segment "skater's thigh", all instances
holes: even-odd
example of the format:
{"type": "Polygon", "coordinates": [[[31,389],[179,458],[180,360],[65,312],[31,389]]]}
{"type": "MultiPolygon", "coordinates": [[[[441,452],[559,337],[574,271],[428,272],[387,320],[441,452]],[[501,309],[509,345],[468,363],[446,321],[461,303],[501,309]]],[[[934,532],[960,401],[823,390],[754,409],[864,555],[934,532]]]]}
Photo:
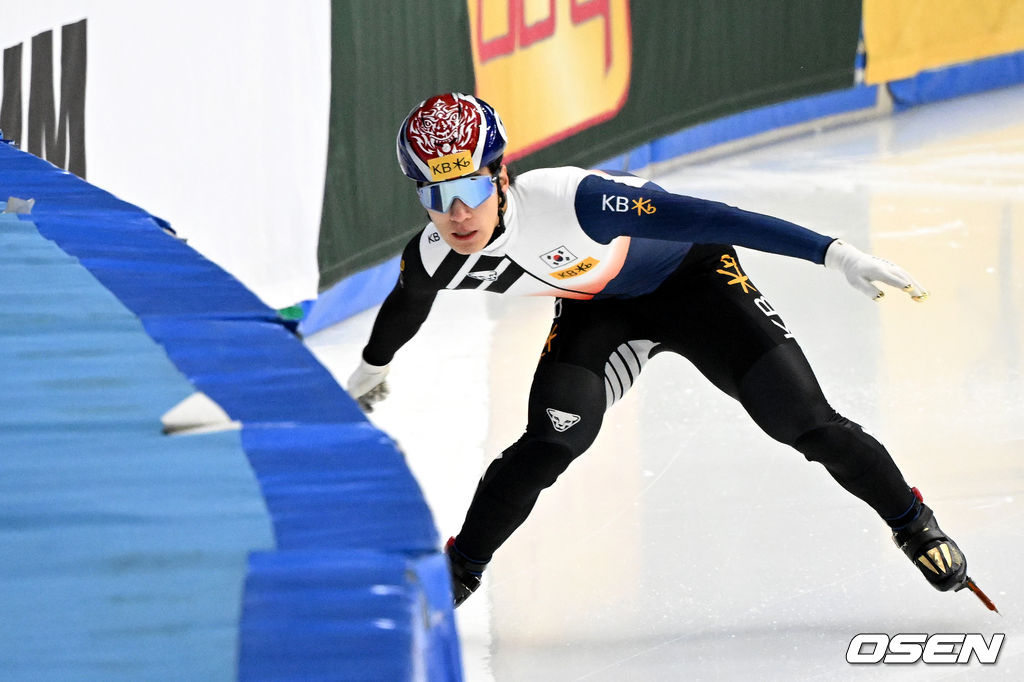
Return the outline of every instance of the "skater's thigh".
{"type": "Polygon", "coordinates": [[[565,443],[578,455],[591,444],[599,431],[605,409],[632,384],[640,370],[641,363],[630,350],[627,360],[620,355],[628,350],[632,326],[629,307],[621,301],[576,301],[560,300],[556,303],[555,316],[543,347],[530,392],[527,435],[542,440],[565,443]],[[616,378],[613,391],[606,373],[610,373],[616,378]]]}
{"type": "Polygon", "coordinates": [[[576,301],[560,299],[556,304],[556,314],[541,354],[538,372],[547,366],[557,364],[572,365],[584,368],[601,379],[598,388],[605,409],[621,398],[633,386],[649,358],[659,350],[654,327],[650,322],[650,306],[640,299],[616,299],[600,301],[576,301]]]}
{"type": "Polygon", "coordinates": [[[665,347],[686,357],[707,378],[721,390],[736,399],[740,399],[740,389],[744,378],[760,359],[781,345],[798,346],[781,316],[743,270],[732,246],[722,246],[715,250],[705,246],[708,255],[676,283],[675,296],[665,298],[673,313],[665,315],[665,347]]]}

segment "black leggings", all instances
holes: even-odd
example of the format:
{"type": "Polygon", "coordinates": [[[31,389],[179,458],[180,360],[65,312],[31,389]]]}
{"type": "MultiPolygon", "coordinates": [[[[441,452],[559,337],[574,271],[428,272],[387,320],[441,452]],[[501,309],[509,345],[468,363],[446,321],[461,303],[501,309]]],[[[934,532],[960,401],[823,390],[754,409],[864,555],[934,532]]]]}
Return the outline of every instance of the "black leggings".
{"type": "Polygon", "coordinates": [[[733,248],[725,245],[696,245],[673,275],[654,292],[637,298],[590,301],[558,299],[555,316],[530,390],[527,432],[488,467],[478,487],[456,542],[462,552],[484,563],[527,517],[543,489],[552,485],[569,464],[592,444],[601,427],[604,411],[630,388],[648,359],[657,352],[673,351],[687,358],[718,388],[739,401],[756,423],[772,438],[795,448],[809,460],[820,462],[839,484],[872,507],[885,520],[901,516],[913,502],[914,496],[886,449],[858,425],[835,412],[826,400],[808,362],[779,315],[742,272],[733,248]]]}

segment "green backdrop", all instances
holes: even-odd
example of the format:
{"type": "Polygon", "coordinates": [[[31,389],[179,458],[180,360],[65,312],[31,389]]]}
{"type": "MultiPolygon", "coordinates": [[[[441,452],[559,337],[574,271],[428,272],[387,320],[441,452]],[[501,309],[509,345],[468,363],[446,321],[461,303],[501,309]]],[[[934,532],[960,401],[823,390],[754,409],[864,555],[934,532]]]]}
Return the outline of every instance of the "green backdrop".
{"type": "MultiPolygon", "coordinates": [[[[614,118],[536,152],[514,163],[517,170],[559,165],[590,166],[656,138],[696,124],[765,105],[852,86],[861,15],[861,0],[632,0],[630,9],[632,26],[632,70],[627,103],[614,118]]],[[[475,91],[466,0],[442,0],[413,4],[397,3],[385,11],[380,3],[357,0],[332,0],[332,86],[328,162],[318,257],[322,290],[353,273],[392,257],[426,221],[409,181],[401,174],[395,157],[394,136],[405,115],[418,102],[439,91],[475,91]]]]}

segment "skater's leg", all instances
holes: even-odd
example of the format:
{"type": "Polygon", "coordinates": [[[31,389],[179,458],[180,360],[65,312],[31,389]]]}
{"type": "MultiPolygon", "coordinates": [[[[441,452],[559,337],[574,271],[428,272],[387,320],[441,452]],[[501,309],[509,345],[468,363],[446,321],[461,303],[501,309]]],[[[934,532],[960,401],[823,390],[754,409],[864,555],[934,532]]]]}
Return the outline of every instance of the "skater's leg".
{"type": "Polygon", "coordinates": [[[678,283],[685,288],[676,298],[684,302],[678,319],[686,322],[676,330],[674,342],[668,346],[684,355],[717,387],[740,402],[759,426],[774,439],[798,449],[809,460],[821,463],[839,484],[874,508],[893,527],[907,522],[912,512],[913,494],[886,449],[858,425],[835,412],[825,398],[813,372],[784,320],[749,278],[744,275],[734,250],[729,247],[705,246],[706,259],[694,265],[689,276],[678,283]]]}
{"type": "Polygon", "coordinates": [[[966,582],[966,562],[956,543],[939,528],[932,512],[915,491],[910,489],[886,449],[858,425],[835,412],[826,402],[808,363],[796,344],[779,345],[755,363],[741,381],[739,394],[741,402],[756,422],[772,437],[797,449],[809,460],[820,462],[841,486],[870,505],[893,529],[895,542],[934,587],[942,591],[961,588],[966,582]]]}
{"type": "Polygon", "coordinates": [[[525,434],[490,465],[481,479],[456,542],[458,549],[482,564],[489,561],[493,553],[526,519],[543,489],[550,487],[572,461],[589,447],[600,429],[605,407],[604,380],[588,369],[563,363],[545,363],[538,368],[530,394],[528,427],[525,434]]]}
{"type": "MultiPolygon", "coordinates": [[[[599,432],[606,405],[629,386],[621,386],[615,397],[606,392],[605,368],[611,355],[632,336],[630,307],[616,301],[579,303],[560,300],[556,305],[556,316],[546,341],[532,384],[528,407],[528,424],[524,435],[490,464],[480,481],[460,532],[447,548],[453,571],[453,586],[457,606],[479,585],[480,575],[494,553],[529,516],[542,490],[551,486],[575,458],[589,448],[599,432]]],[[[642,361],[634,355],[630,369],[632,380],[638,374],[642,361]]]]}
{"type": "Polygon", "coordinates": [[[757,424],[770,436],[797,449],[809,460],[821,463],[840,485],[869,505],[891,526],[896,543],[933,586],[940,590],[959,589],[968,584],[965,559],[954,541],[939,528],[931,511],[907,484],[885,447],[856,424],[835,412],[826,400],[809,364],[780,316],[748,279],[744,279],[732,251],[720,256],[727,268],[708,268],[706,278],[692,277],[688,283],[700,304],[688,306],[684,316],[695,334],[678,333],[677,347],[718,387],[739,400],[757,424]],[[742,289],[733,283],[744,282],[742,289]]]}
{"type": "Polygon", "coordinates": [[[529,516],[542,490],[551,486],[575,458],[588,448],[599,431],[605,407],[604,380],[592,371],[579,366],[549,361],[538,366],[530,396],[528,427],[524,435],[489,465],[477,488],[458,536],[450,540],[446,548],[452,570],[454,602],[457,607],[479,587],[482,574],[493,554],[529,516]]]}
{"type": "MultiPolygon", "coordinates": [[[[576,301],[558,299],[555,306],[555,315],[533,378],[528,405],[528,423],[524,435],[490,464],[479,484],[456,542],[458,550],[483,563],[489,561],[493,553],[526,519],[543,489],[551,486],[572,461],[589,447],[599,432],[609,400],[605,385],[605,367],[621,345],[631,339],[643,320],[636,315],[636,307],[624,301],[576,301]]],[[[632,373],[638,374],[641,361],[634,361],[632,373]]]]}
{"type": "Polygon", "coordinates": [[[843,488],[864,501],[892,526],[899,526],[908,522],[913,511],[914,496],[886,448],[857,424],[837,413],[827,402],[805,357],[797,344],[787,343],[775,347],[756,362],[740,380],[739,399],[756,423],[772,438],[795,448],[809,460],[820,463],[843,488]]]}

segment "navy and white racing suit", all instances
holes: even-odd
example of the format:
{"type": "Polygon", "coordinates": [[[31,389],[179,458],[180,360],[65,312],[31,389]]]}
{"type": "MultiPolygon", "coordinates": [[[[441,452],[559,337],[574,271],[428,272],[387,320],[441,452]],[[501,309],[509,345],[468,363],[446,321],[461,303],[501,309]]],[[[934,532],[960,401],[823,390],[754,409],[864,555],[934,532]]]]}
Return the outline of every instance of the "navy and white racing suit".
{"type": "Polygon", "coordinates": [[[719,203],[675,194],[634,176],[567,167],[527,171],[509,188],[503,220],[489,244],[481,252],[463,256],[450,249],[431,223],[404,248],[400,278],[380,309],[363,356],[370,365],[387,365],[399,348],[415,335],[440,290],[473,290],[501,294],[555,296],[555,313],[531,387],[526,433],[489,466],[480,482],[456,542],[460,552],[483,564],[526,518],[540,494],[595,440],[606,409],[629,389],[652,354],[669,350],[687,358],[718,388],[739,401],[765,433],[818,462],[842,485],[891,523],[912,508],[914,496],[886,449],[856,424],[836,413],[828,404],[807,361],[782,318],[743,271],[732,244],[820,263],[833,239],[788,222],[719,203]]]}

